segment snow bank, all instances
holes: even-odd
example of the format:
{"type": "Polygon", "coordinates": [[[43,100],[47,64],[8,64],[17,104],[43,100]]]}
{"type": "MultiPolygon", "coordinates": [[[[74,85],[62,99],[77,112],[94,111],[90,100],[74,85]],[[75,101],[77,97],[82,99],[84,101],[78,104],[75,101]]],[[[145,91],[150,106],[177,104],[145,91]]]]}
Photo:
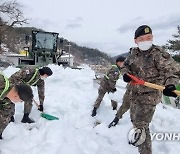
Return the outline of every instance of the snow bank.
{"type": "MultiPolygon", "coordinates": [[[[23,103],[16,104],[15,123],[10,123],[3,133],[3,140],[0,141],[0,154],[138,154],[137,148],[132,147],[128,143],[127,135],[132,126],[129,116],[129,112],[125,113],[122,119],[117,126],[110,129],[106,126],[114,119],[115,113],[112,109],[110,99],[111,98],[118,100],[120,106],[125,89],[121,88],[127,86],[122,80],[118,80],[117,92],[114,94],[106,94],[96,117],[94,118],[90,117],[94,102],[97,96],[98,85],[93,85],[93,79],[95,74],[90,68],[86,66],[81,70],[75,70],[54,65],[48,65],[53,70],[54,74],[46,80],[46,89],[45,93],[46,97],[44,103],[45,113],[51,114],[59,117],[59,120],[53,121],[49,121],[40,117],[40,114],[35,105],[34,105],[30,116],[37,122],[34,124],[23,124],[20,122],[23,115],[23,103]],[[101,121],[101,124],[93,128],[93,124],[96,120],[101,121]]],[[[180,124],[180,114],[179,110],[168,106],[164,106],[160,103],[157,107],[153,120],[150,126],[151,132],[179,132],[180,124]]],[[[178,154],[180,150],[180,141],[153,141],[153,154],[178,154]]],[[[3,71],[8,76],[18,70],[17,68],[10,67],[3,71]]],[[[37,89],[33,88],[35,98],[38,102],[37,89]]]]}

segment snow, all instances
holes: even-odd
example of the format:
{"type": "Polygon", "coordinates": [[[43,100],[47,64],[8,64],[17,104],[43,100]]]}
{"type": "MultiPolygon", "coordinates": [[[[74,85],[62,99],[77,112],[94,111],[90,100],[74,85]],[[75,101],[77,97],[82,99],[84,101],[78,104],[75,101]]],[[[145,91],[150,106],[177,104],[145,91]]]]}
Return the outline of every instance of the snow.
{"type": "MultiPolygon", "coordinates": [[[[113,94],[106,94],[95,118],[91,117],[92,108],[98,93],[98,84],[94,84],[93,80],[95,73],[87,66],[83,66],[82,70],[76,70],[68,68],[64,69],[63,67],[54,65],[48,65],[53,70],[54,74],[52,76],[45,80],[46,84],[46,89],[45,94],[46,96],[44,104],[45,112],[46,113],[59,117],[59,120],[49,121],[41,117],[40,118],[40,113],[34,105],[30,116],[37,122],[34,124],[24,124],[20,122],[23,115],[23,104],[21,103],[16,104],[15,123],[10,123],[3,133],[3,140],[0,141],[0,154],[138,154],[138,150],[128,144],[128,132],[131,130],[132,126],[129,116],[129,111],[124,114],[123,118],[116,127],[108,128],[108,124],[113,120],[116,112],[112,110],[110,98],[117,100],[120,106],[122,102],[122,98],[124,93],[126,84],[120,79],[118,80],[117,87],[117,92],[113,94]],[[93,128],[93,123],[97,120],[102,123],[93,128]]],[[[158,104],[150,128],[151,132],[179,132],[180,124],[180,114],[179,110],[162,104],[158,104]]],[[[153,141],[153,154],[178,154],[180,150],[180,141],[153,141]]],[[[8,77],[19,69],[13,67],[9,67],[3,71],[8,77]]],[[[38,101],[37,89],[33,87],[35,98],[38,101]]]]}

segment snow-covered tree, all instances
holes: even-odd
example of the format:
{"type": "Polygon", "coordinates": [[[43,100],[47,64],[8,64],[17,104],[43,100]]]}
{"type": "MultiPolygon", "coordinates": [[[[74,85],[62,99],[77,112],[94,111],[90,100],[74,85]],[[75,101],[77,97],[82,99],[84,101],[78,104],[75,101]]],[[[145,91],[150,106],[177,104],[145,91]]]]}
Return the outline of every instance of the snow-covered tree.
{"type": "Polygon", "coordinates": [[[166,44],[166,48],[173,51],[179,51],[179,55],[180,53],[180,26],[177,26],[178,32],[178,34],[173,34],[172,36],[176,39],[172,40],[168,40],[168,44],[166,44]]]}
{"type": "Polygon", "coordinates": [[[177,28],[177,32],[179,33],[171,35],[174,37],[174,40],[168,40],[168,42],[165,46],[166,49],[168,49],[173,52],[177,52],[175,53],[177,54],[172,57],[177,61],[180,62],[180,27],[178,24],[177,28]]]}

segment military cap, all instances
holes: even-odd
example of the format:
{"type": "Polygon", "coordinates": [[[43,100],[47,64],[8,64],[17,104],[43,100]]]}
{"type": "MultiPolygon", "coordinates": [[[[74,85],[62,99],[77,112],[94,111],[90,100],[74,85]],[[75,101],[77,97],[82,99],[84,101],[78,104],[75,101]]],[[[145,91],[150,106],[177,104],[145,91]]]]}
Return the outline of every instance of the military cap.
{"type": "Polygon", "coordinates": [[[147,25],[143,25],[139,27],[138,27],[136,31],[135,32],[134,39],[135,39],[140,36],[148,34],[152,34],[152,29],[147,25]]]}
{"type": "Polygon", "coordinates": [[[49,76],[51,76],[53,74],[52,70],[48,67],[44,67],[40,69],[39,68],[40,75],[44,75],[45,74],[49,76]]]}
{"type": "Polygon", "coordinates": [[[118,56],[116,59],[116,63],[119,62],[124,62],[124,61],[126,58],[122,56],[118,56]]]}

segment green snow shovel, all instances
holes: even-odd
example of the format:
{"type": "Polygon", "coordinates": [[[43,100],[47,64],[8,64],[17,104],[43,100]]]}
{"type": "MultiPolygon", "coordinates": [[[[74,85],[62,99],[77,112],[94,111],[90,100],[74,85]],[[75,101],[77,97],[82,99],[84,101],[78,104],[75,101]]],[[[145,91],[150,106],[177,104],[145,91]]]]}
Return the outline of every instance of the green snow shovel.
{"type": "MultiPolygon", "coordinates": [[[[49,114],[47,114],[43,112],[41,112],[41,117],[42,117],[48,120],[59,120],[59,118],[51,115],[49,114]]],[[[38,109],[39,107],[39,106],[37,102],[33,99],[33,101],[37,107],[38,109]]]]}

